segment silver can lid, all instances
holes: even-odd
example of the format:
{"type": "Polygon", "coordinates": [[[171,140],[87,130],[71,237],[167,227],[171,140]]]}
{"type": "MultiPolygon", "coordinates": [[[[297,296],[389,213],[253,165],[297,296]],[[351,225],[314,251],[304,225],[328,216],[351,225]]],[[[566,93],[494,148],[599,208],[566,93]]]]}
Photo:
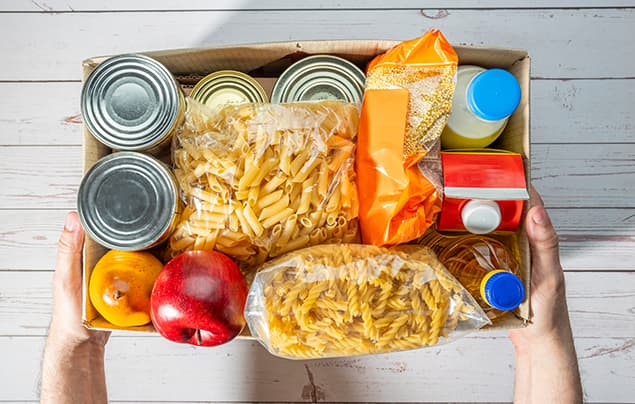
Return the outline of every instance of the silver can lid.
{"type": "Polygon", "coordinates": [[[359,68],[352,63],[342,58],[330,55],[316,55],[307,57],[295,63],[283,72],[276,82],[272,91],[271,102],[276,103],[327,100],[339,100],[361,104],[363,96],[365,83],[365,75],[359,68]]]}
{"type": "Polygon", "coordinates": [[[257,103],[264,103],[268,101],[266,93],[262,86],[254,79],[248,75],[239,71],[223,70],[208,75],[199,81],[189,94],[191,98],[213,108],[230,104],[257,103]]]}
{"type": "Polygon", "coordinates": [[[78,194],[78,211],[82,225],[90,237],[107,248],[121,250],[140,250],[149,248],[161,241],[171,225],[177,206],[177,190],[172,174],[164,164],[152,157],[137,152],[117,152],[109,155],[99,160],[86,174],[81,183],[78,194]]]}
{"type": "Polygon", "coordinates": [[[147,150],[160,143],[171,130],[177,121],[180,101],[178,85],[171,74],[162,64],[147,56],[132,54],[113,57],[98,65],[87,79],[83,87],[81,97],[81,110],[85,123],[95,138],[105,145],[118,150],[147,150]]]}

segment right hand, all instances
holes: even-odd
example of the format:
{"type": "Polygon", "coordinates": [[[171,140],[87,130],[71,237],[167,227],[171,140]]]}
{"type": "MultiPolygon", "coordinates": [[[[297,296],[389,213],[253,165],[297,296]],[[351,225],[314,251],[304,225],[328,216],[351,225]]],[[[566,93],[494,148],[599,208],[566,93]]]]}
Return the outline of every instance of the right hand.
{"type": "Polygon", "coordinates": [[[88,345],[102,349],[106,343],[110,334],[109,332],[89,330],[82,325],[82,249],[84,238],[84,232],[79,221],[77,213],[71,211],[67,216],[66,223],[58,243],[58,250],[55,271],[53,279],[53,303],[52,318],[48,338],[50,343],[66,349],[72,349],[79,346],[88,345]]]}
{"type": "Polygon", "coordinates": [[[550,340],[567,343],[572,342],[571,331],[566,301],[564,273],[559,258],[559,243],[557,234],[545,209],[541,197],[532,186],[531,191],[531,202],[532,207],[527,214],[525,225],[531,249],[532,266],[531,271],[530,310],[530,324],[525,328],[510,330],[509,335],[517,352],[522,353],[530,349],[532,345],[550,340]]]}

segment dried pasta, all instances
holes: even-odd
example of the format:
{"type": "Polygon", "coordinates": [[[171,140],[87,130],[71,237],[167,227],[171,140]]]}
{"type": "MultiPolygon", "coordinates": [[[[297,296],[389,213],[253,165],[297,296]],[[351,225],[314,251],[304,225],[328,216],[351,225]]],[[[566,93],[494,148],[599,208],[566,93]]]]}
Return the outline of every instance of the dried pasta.
{"type": "Polygon", "coordinates": [[[212,110],[189,99],[185,123],[175,137],[173,152],[174,169],[186,207],[168,245],[168,257],[181,252],[210,246],[233,257],[244,267],[250,267],[292,250],[324,242],[355,242],[359,240],[357,219],[358,203],[353,160],[359,113],[357,105],[335,101],[295,104],[248,104],[212,110]]]}
{"type": "Polygon", "coordinates": [[[450,115],[456,80],[458,58],[455,52],[440,32],[431,30],[419,38],[401,43],[390,51],[377,57],[369,64],[365,90],[404,88],[408,90],[409,98],[404,145],[404,158],[415,156],[417,161],[429,151],[440,137],[450,115]]]}
{"type": "Polygon", "coordinates": [[[441,338],[479,328],[490,321],[466,290],[450,275],[431,250],[416,246],[402,246],[391,249],[359,244],[316,245],[296,251],[264,264],[256,275],[248,296],[245,313],[252,335],[256,336],[272,354],[292,359],[345,356],[387,352],[418,348],[437,344],[441,338]]]}

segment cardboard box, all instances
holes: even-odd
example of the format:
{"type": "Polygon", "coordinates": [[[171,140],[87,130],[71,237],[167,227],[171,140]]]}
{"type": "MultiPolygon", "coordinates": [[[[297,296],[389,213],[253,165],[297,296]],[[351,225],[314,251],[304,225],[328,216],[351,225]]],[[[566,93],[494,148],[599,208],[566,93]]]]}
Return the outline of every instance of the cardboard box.
{"type": "MultiPolygon", "coordinates": [[[[396,45],[400,41],[372,40],[340,40],[329,41],[288,42],[209,48],[170,50],[144,53],[165,65],[175,76],[187,92],[197,80],[214,71],[224,69],[240,70],[257,78],[269,92],[276,78],[283,70],[302,57],[313,54],[333,54],[349,60],[363,69],[372,58],[396,45]]],[[[460,64],[473,64],[489,68],[496,67],[509,70],[519,81],[522,92],[521,103],[511,117],[504,132],[491,147],[509,150],[523,155],[526,178],[530,181],[530,150],[529,105],[530,60],[526,50],[456,46],[460,64]]],[[[91,269],[107,250],[87,237],[84,249],[83,288],[83,321],[88,328],[109,330],[122,329],[107,322],[100,316],[90,302],[87,292],[91,269]]],[[[83,162],[84,174],[96,161],[113,151],[94,139],[84,124],[83,133],[83,162]]],[[[511,238],[517,242],[527,297],[529,296],[530,278],[530,254],[526,232],[521,227],[511,238]]],[[[511,315],[507,315],[493,325],[483,329],[495,329],[518,328],[526,325],[529,317],[529,298],[511,315]]],[[[97,57],[83,61],[83,75],[84,81],[92,70],[108,57],[97,57]]],[[[125,329],[131,331],[156,332],[151,325],[125,329]]],[[[250,339],[248,328],[241,335],[250,339]]]]}

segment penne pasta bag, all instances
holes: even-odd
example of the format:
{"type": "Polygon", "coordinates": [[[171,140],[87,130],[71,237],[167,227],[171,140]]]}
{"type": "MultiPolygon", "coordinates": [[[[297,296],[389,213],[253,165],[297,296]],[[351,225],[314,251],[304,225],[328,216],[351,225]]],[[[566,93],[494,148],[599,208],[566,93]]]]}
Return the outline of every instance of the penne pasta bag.
{"type": "Polygon", "coordinates": [[[360,122],[356,164],[360,201],[360,224],[364,243],[381,246],[405,243],[420,237],[432,224],[441,207],[441,172],[438,155],[440,136],[449,116],[455,84],[458,58],[453,49],[440,32],[432,30],[419,38],[404,42],[372,60],[367,69],[366,87],[360,122]]]}
{"type": "Polygon", "coordinates": [[[180,187],[180,194],[186,208],[168,244],[167,257],[192,249],[211,248],[233,257],[246,272],[270,258],[311,245],[328,242],[359,242],[357,189],[354,167],[355,147],[359,117],[358,105],[336,101],[290,104],[254,104],[232,105],[213,109],[188,98],[184,122],[173,141],[173,157],[174,171],[180,187]]]}
{"type": "Polygon", "coordinates": [[[289,359],[307,359],[372,354],[407,350],[437,345],[457,338],[491,323],[474,299],[438,260],[432,250],[422,246],[406,245],[390,248],[356,244],[332,244],[314,246],[295,251],[266,263],[257,272],[249,291],[245,308],[245,317],[252,335],[272,354],[289,359]]]}

